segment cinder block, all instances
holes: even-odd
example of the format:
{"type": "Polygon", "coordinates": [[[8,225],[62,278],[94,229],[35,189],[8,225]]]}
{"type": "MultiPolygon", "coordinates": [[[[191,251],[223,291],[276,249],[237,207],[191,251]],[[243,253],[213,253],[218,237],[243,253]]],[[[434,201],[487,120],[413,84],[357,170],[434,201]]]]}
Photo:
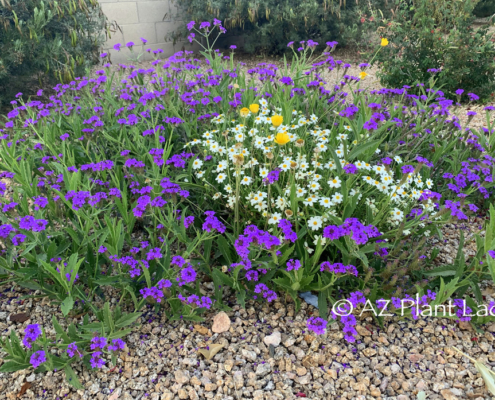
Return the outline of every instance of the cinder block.
{"type": "Polygon", "coordinates": [[[156,22],[156,28],[157,42],[160,42],[169,41],[173,32],[178,30],[183,24],[183,22],[181,21],[171,21],[169,22],[156,22]]]}
{"type": "Polygon", "coordinates": [[[164,0],[160,1],[140,1],[137,3],[139,18],[139,22],[155,22],[162,21],[165,16],[165,19],[170,18],[170,9],[169,0],[164,0]]]}
{"type": "Polygon", "coordinates": [[[142,44],[141,37],[147,40],[149,44],[156,43],[157,41],[155,26],[155,23],[139,23],[137,24],[123,25],[121,26],[123,30],[126,43],[132,41],[137,44],[138,42],[142,44]]]}
{"type": "Polygon", "coordinates": [[[110,21],[114,20],[119,24],[131,24],[139,22],[136,2],[123,2],[119,3],[104,3],[100,5],[104,13],[110,21]]]}

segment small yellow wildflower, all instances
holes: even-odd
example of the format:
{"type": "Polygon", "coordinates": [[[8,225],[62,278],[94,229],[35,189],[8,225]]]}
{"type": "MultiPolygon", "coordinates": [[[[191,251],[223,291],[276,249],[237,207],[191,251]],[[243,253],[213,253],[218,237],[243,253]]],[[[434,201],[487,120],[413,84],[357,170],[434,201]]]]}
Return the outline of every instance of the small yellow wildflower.
{"type": "Polygon", "coordinates": [[[249,106],[249,110],[253,113],[256,114],[259,110],[259,105],[257,104],[252,104],[249,106]]]}
{"type": "Polygon", "coordinates": [[[364,79],[368,74],[366,72],[362,71],[361,73],[360,71],[359,77],[360,79],[364,79]]]}
{"type": "Polygon", "coordinates": [[[245,107],[241,109],[240,112],[241,117],[247,117],[249,113],[249,109],[245,107]]]}
{"type": "Polygon", "coordinates": [[[280,145],[284,145],[288,143],[290,140],[289,136],[288,134],[284,132],[281,132],[277,134],[274,140],[275,142],[276,143],[280,145]]]}
{"type": "Polygon", "coordinates": [[[275,115],[271,117],[272,126],[277,127],[281,125],[283,121],[283,117],[279,115],[275,115]]]}
{"type": "Polygon", "coordinates": [[[388,39],[384,38],[382,38],[381,41],[381,46],[384,47],[388,45],[389,43],[388,39]]]}

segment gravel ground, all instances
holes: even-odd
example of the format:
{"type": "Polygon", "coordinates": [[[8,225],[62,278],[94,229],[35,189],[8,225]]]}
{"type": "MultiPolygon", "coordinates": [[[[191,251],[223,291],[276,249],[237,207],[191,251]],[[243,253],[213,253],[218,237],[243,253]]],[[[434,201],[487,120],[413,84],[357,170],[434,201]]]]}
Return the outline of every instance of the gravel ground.
{"type": "MultiPolygon", "coordinates": [[[[315,337],[308,334],[304,321],[311,315],[317,315],[318,310],[305,303],[296,315],[293,303],[278,301],[270,305],[250,302],[245,310],[235,304],[228,314],[227,325],[220,326],[225,332],[216,334],[218,323],[213,327],[215,314],[207,315],[205,322],[198,324],[183,322],[172,324],[162,315],[150,311],[144,314],[141,323],[126,339],[129,348],[119,356],[116,368],[109,362],[102,370],[90,371],[75,365],[85,390],[75,391],[66,384],[63,373],[57,372],[38,374],[28,371],[0,375],[0,399],[17,399],[22,386],[29,382],[29,388],[21,398],[40,399],[167,399],[233,399],[293,399],[301,397],[312,399],[415,399],[418,391],[425,391],[429,399],[490,399],[481,376],[470,362],[453,350],[453,346],[488,365],[495,366],[494,338],[495,324],[487,326],[484,334],[476,334],[468,324],[461,326],[447,319],[421,319],[417,321],[401,321],[397,318],[386,320],[383,331],[365,314],[358,318],[358,341],[352,345],[344,341],[341,326],[337,323],[332,324],[326,337],[315,337]],[[214,343],[224,346],[209,362],[197,350],[214,343]],[[272,343],[273,349],[265,343],[272,343]]],[[[4,337],[11,328],[21,333],[28,323],[43,323],[48,335],[52,334],[48,322],[54,314],[62,319],[58,310],[45,299],[20,299],[26,292],[17,287],[1,293],[0,330],[4,337]],[[22,324],[9,321],[9,315],[19,312],[27,312],[32,318],[22,324]]],[[[236,298],[230,297],[231,305],[236,298]]]]}
{"type": "MultiPolygon", "coordinates": [[[[304,323],[309,316],[318,314],[318,310],[305,303],[296,315],[293,303],[281,301],[269,305],[250,302],[245,310],[236,305],[235,297],[230,297],[228,302],[234,309],[228,313],[229,328],[223,333],[212,333],[215,314],[205,315],[205,323],[197,324],[184,322],[170,323],[163,314],[156,314],[151,308],[143,316],[141,322],[126,339],[129,348],[119,357],[116,367],[109,363],[101,370],[92,371],[75,366],[85,390],[76,391],[67,385],[61,372],[38,374],[28,371],[0,375],[0,400],[24,398],[35,399],[156,399],[171,400],[182,399],[255,400],[308,398],[313,399],[415,399],[418,391],[425,391],[428,399],[491,399],[482,379],[471,362],[453,350],[453,346],[490,366],[495,366],[494,338],[495,324],[484,327],[484,334],[475,333],[468,324],[461,325],[446,319],[421,319],[417,321],[388,319],[382,329],[366,314],[358,318],[358,341],[352,345],[343,340],[342,325],[334,322],[324,338],[309,335],[304,323]],[[206,360],[197,350],[212,344],[222,344],[222,349],[210,360],[206,360]],[[22,387],[27,390],[20,396],[22,387]],[[275,346],[266,346],[271,341],[275,346]]],[[[0,293],[0,337],[5,338],[11,329],[21,334],[27,324],[39,323],[52,335],[50,318],[54,315],[64,322],[58,307],[51,305],[48,299],[21,299],[32,293],[15,286],[0,293]],[[27,312],[31,318],[23,323],[10,321],[10,315],[27,312]]],[[[451,263],[459,244],[459,226],[445,226],[443,243],[432,237],[430,244],[442,244],[438,263],[451,263]]],[[[478,217],[460,227],[468,238],[481,231],[483,217],[478,217]]],[[[370,69],[361,87],[380,88],[375,69],[370,69]]],[[[466,240],[465,255],[472,256],[476,250],[472,240],[466,240]]],[[[472,119],[471,126],[484,126],[484,113],[472,119]]],[[[357,64],[358,55],[345,54],[343,58],[357,64]]],[[[244,57],[249,68],[262,60],[244,57]]],[[[478,111],[482,106],[462,106],[461,114],[470,109],[478,111]]],[[[489,301],[494,290],[487,288],[483,293],[489,301]]],[[[355,76],[361,71],[354,67],[347,72],[355,76]]],[[[150,62],[143,62],[138,67],[149,68],[150,62]]],[[[329,85],[335,81],[335,77],[328,76],[329,85]]],[[[262,59],[267,63],[280,61],[262,59]]]]}

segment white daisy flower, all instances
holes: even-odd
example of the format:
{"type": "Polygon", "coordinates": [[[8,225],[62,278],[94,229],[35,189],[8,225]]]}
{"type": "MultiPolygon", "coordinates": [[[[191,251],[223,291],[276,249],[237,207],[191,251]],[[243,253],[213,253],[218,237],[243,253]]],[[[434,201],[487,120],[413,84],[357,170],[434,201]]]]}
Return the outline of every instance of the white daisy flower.
{"type": "Polygon", "coordinates": [[[244,176],[240,182],[241,185],[250,185],[252,181],[252,178],[247,176],[245,176],[245,178],[244,176]]]}
{"type": "Polygon", "coordinates": [[[340,188],[341,186],[341,181],[339,177],[336,177],[332,178],[327,182],[331,188],[340,188]]]}
{"type": "Polygon", "coordinates": [[[326,208],[330,208],[332,206],[332,202],[330,198],[326,197],[323,197],[319,199],[319,204],[324,207],[326,208]]]}
{"type": "Polygon", "coordinates": [[[198,169],[202,167],[203,163],[204,162],[198,159],[195,159],[193,163],[193,169],[198,169]]]}
{"type": "Polygon", "coordinates": [[[332,201],[334,204],[338,204],[342,203],[343,199],[343,195],[339,193],[335,193],[332,197],[332,201]]]}
{"type": "Polygon", "coordinates": [[[220,183],[222,183],[227,177],[227,175],[222,173],[221,173],[216,177],[216,181],[220,183]]]}
{"type": "Polygon", "coordinates": [[[268,221],[268,223],[273,225],[274,224],[278,224],[282,218],[282,215],[279,213],[273,213],[268,221]]]}
{"type": "Polygon", "coordinates": [[[307,223],[309,228],[313,230],[317,230],[321,228],[322,226],[322,218],[318,216],[314,216],[309,219],[307,223]]]}

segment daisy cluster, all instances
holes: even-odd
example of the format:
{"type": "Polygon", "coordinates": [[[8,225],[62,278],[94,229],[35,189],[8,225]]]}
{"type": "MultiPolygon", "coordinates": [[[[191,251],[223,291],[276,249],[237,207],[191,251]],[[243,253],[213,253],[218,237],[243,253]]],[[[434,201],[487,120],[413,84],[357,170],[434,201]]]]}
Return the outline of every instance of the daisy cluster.
{"type": "MultiPolygon", "coordinates": [[[[318,117],[312,114],[307,117],[295,110],[291,112],[291,120],[282,122],[281,109],[261,98],[259,104],[253,104],[240,110],[240,118],[228,120],[223,114],[211,119],[217,128],[203,132],[200,139],[195,139],[187,143],[185,147],[199,156],[189,161],[195,177],[207,185],[213,200],[222,201],[227,208],[234,209],[237,202],[248,220],[255,214],[262,224],[275,227],[284,218],[291,219],[297,211],[297,217],[302,218],[314,236],[314,241],[325,240],[321,235],[325,225],[339,218],[347,205],[368,207],[374,217],[386,206],[385,228],[390,229],[403,223],[414,206],[418,215],[428,215],[431,220],[438,211],[432,198],[426,195],[434,187],[432,179],[427,177],[433,164],[425,158],[419,156],[411,163],[405,164],[400,156],[375,157],[382,151],[378,148],[366,157],[372,161],[353,156],[359,145],[369,143],[370,132],[361,136],[355,133],[350,126],[343,126],[341,131],[321,127],[318,123],[318,117]],[[290,199],[293,194],[297,198],[298,208],[294,209],[290,199]]],[[[419,227],[426,227],[425,222],[419,222],[419,227]]]]}

